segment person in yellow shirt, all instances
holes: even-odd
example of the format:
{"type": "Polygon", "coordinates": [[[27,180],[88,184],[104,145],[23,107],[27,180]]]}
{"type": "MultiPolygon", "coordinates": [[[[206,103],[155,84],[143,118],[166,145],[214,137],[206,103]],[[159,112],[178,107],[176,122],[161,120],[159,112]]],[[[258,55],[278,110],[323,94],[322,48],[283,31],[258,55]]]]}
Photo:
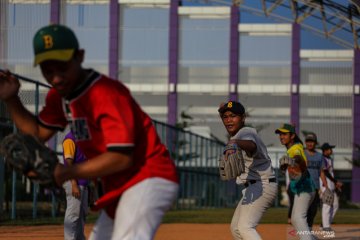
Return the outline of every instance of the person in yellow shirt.
{"type": "Polygon", "coordinates": [[[288,158],[289,157],[295,160],[294,164],[287,167],[290,180],[290,189],[294,194],[294,199],[291,217],[291,222],[298,233],[302,232],[299,236],[301,240],[312,240],[314,238],[307,224],[307,211],[315,196],[315,185],[307,169],[307,161],[302,142],[296,133],[295,128],[292,124],[285,123],[274,132],[279,135],[279,139],[282,145],[286,146],[288,158]]]}

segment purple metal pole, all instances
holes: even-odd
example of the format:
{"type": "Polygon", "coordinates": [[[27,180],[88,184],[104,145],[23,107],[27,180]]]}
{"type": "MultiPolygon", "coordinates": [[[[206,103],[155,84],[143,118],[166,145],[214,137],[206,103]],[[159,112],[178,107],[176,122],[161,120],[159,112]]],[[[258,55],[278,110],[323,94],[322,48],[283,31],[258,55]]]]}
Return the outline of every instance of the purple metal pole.
{"type": "MultiPolygon", "coordinates": [[[[359,92],[356,92],[355,89],[360,87],[360,52],[359,48],[354,50],[353,71],[353,85],[354,89],[353,98],[353,144],[352,160],[360,160],[360,148],[359,150],[360,142],[360,96],[359,92]]],[[[360,201],[360,167],[354,166],[353,164],[352,174],[351,189],[352,197],[351,195],[352,202],[359,203],[360,201]]]]}
{"type": "Polygon", "coordinates": [[[59,24],[60,22],[60,9],[61,5],[60,1],[62,0],[51,0],[50,5],[50,23],[55,24],[59,24]]]}
{"type": "Polygon", "coordinates": [[[234,3],[231,7],[230,26],[230,51],[229,55],[230,59],[229,63],[230,67],[229,72],[230,70],[229,77],[229,99],[233,101],[238,101],[238,96],[237,87],[239,80],[239,34],[238,27],[240,19],[239,6],[235,4],[234,3]]]}
{"type": "Polygon", "coordinates": [[[109,76],[114,79],[118,79],[119,65],[118,63],[119,61],[119,10],[120,6],[119,5],[118,0],[110,0],[110,5],[109,3],[110,11],[110,18],[109,27],[110,25],[109,34],[109,76]]]}
{"type": "Polygon", "coordinates": [[[178,14],[179,0],[172,0],[170,6],[170,13],[169,20],[170,18],[169,25],[170,23],[169,30],[169,61],[168,65],[169,69],[169,77],[168,81],[169,85],[168,100],[168,110],[167,123],[171,125],[175,125],[177,121],[177,94],[178,72],[178,63],[179,41],[179,18],[178,14]]]}
{"type": "Polygon", "coordinates": [[[5,12],[8,7],[7,4],[7,2],[4,2],[1,7],[0,10],[0,55],[1,59],[4,59],[2,55],[5,48],[5,46],[3,46],[3,42],[1,37],[3,36],[7,36],[6,34],[2,34],[3,30],[8,28],[6,27],[2,28],[2,23],[6,23],[5,18],[6,20],[7,15],[6,12],[5,12]]]}
{"type": "MultiPolygon", "coordinates": [[[[8,1],[4,1],[1,5],[0,12],[0,59],[4,59],[0,62],[0,63],[3,67],[7,67],[7,63],[5,59],[7,59],[7,50],[6,52],[7,46],[7,40],[5,36],[7,36],[7,31],[8,27],[7,22],[8,1]]],[[[5,190],[5,186],[4,182],[5,178],[5,165],[2,157],[0,157],[0,215],[3,216],[4,212],[3,206],[4,200],[5,190]]],[[[3,108],[3,103],[0,103],[1,108],[3,108]]],[[[14,213],[14,219],[16,214],[14,213]]],[[[4,117],[3,115],[0,117],[4,117]]]]}
{"type": "Polygon", "coordinates": [[[291,74],[291,84],[290,89],[291,95],[290,99],[291,103],[290,110],[290,119],[291,123],[295,125],[297,133],[299,134],[300,124],[299,118],[300,118],[299,114],[300,110],[300,103],[299,105],[300,99],[299,91],[300,79],[300,25],[297,23],[293,23],[292,26],[292,51],[291,74]]]}

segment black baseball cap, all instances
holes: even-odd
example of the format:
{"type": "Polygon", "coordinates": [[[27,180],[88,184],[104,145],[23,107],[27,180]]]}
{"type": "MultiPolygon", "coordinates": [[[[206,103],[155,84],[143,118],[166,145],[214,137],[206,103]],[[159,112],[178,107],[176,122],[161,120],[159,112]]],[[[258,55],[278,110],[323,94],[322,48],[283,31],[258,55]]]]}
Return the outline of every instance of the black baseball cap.
{"type": "Polygon", "coordinates": [[[228,102],[221,106],[218,110],[218,111],[220,114],[224,114],[227,111],[231,111],[232,113],[241,115],[245,113],[245,109],[243,105],[239,102],[235,101],[228,101],[228,102]]]}
{"type": "Polygon", "coordinates": [[[305,137],[305,141],[312,141],[316,143],[317,143],[317,137],[315,133],[308,133],[305,137]]]}
{"type": "Polygon", "coordinates": [[[326,142],[327,143],[324,143],[321,147],[321,148],[323,151],[328,149],[332,149],[335,148],[335,145],[330,145],[330,144],[326,142]]]}

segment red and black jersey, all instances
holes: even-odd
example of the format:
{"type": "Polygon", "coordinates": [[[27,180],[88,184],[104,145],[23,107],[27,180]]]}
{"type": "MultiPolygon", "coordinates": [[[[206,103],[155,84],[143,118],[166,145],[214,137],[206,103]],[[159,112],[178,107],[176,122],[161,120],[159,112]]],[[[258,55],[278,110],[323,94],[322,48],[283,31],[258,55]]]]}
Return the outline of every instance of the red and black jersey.
{"type": "Polygon", "coordinates": [[[94,71],[92,71],[88,79],[67,98],[62,98],[56,90],[52,88],[49,92],[46,98],[46,103],[39,115],[38,119],[41,124],[46,127],[64,130],[67,124],[69,124],[79,146],[90,160],[94,157],[106,151],[116,151],[125,148],[133,148],[133,154],[134,164],[130,169],[113,174],[102,178],[105,195],[98,201],[96,207],[101,208],[108,205],[118,199],[122,192],[137,183],[147,178],[154,177],[160,177],[171,181],[178,182],[175,166],[166,148],[161,142],[149,116],[145,113],[142,110],[131,95],[128,89],[120,82],[109,78],[94,71]]]}

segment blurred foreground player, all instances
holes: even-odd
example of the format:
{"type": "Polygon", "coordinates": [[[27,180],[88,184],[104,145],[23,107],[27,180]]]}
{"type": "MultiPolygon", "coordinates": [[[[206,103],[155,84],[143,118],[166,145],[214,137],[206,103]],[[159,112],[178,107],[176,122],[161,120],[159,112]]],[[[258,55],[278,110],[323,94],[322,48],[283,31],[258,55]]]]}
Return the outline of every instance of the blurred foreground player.
{"type": "Polygon", "coordinates": [[[94,209],[103,209],[92,231],[90,239],[152,239],[161,222],[163,215],[170,207],[178,192],[178,179],[175,166],[166,148],[161,142],[149,116],[143,112],[126,87],[120,82],[109,78],[91,69],[85,69],[81,66],[84,59],[84,50],[79,48],[78,40],[72,30],[62,25],[49,25],[38,30],[34,37],[33,44],[35,56],[34,65],[39,65],[43,76],[52,87],[47,94],[45,105],[37,117],[30,113],[21,102],[18,96],[20,85],[18,79],[8,71],[0,73],[0,99],[5,102],[13,120],[19,130],[25,133],[33,135],[45,142],[59,130],[63,130],[69,124],[78,145],[88,158],[87,162],[68,167],[58,164],[54,174],[57,183],[60,187],[66,180],[72,179],[101,177],[104,194],[94,205],[94,209]]]}

